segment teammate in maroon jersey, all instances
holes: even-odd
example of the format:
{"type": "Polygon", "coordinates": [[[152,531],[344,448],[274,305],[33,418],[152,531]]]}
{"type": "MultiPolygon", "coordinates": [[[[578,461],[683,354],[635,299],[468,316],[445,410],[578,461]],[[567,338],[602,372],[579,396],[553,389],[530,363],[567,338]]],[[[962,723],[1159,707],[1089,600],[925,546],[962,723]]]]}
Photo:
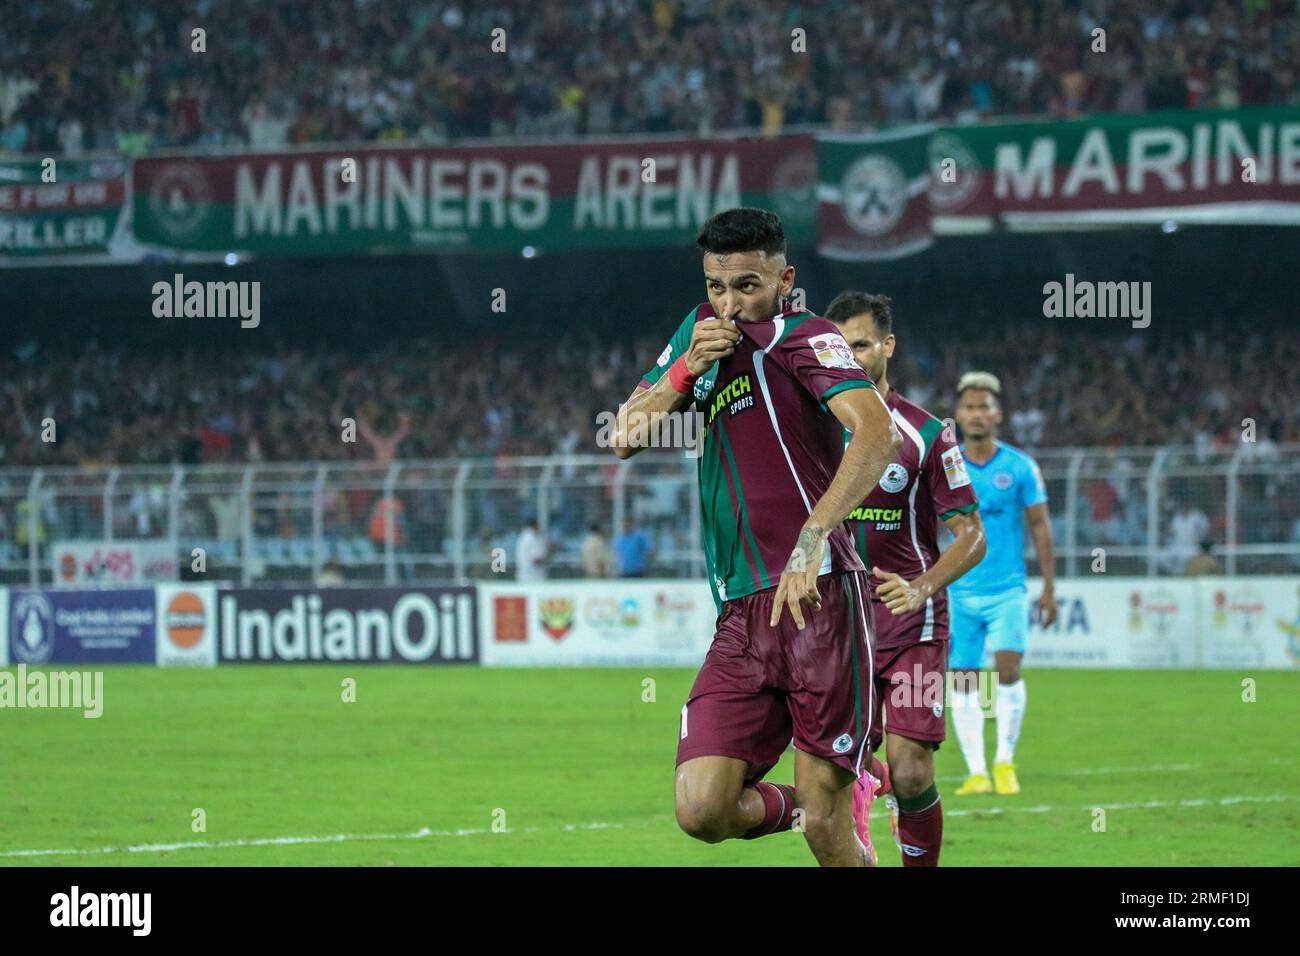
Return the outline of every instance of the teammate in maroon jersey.
{"type": "MultiPolygon", "coordinates": [[[[842,331],[858,363],[875,382],[905,442],[866,499],[848,517],[859,553],[872,573],[874,622],[876,627],[875,696],[879,711],[873,723],[872,750],[879,748],[881,731],[887,733],[888,770],[897,808],[896,834],[905,866],[937,866],[942,838],[942,810],[935,782],[933,754],[945,737],[944,697],[948,651],[948,608],[945,588],[984,558],[986,543],[977,504],[953,429],[890,387],[886,367],[896,348],[890,299],[885,296],[847,290],[832,301],[825,315],[842,331]],[[936,543],[939,521],[955,535],[952,545],[941,555],[936,543]]],[[[873,782],[860,779],[858,805],[870,805],[863,793],[873,782]]],[[[866,829],[866,813],[859,811],[859,828],[866,829]]]]}
{"type": "Polygon", "coordinates": [[[870,740],[872,647],[867,617],[869,581],[843,520],[876,483],[901,442],[887,410],[836,328],[824,319],[789,304],[796,269],[787,263],[780,218],[767,211],[742,207],[710,218],[698,236],[708,297],[685,318],[654,366],[621,408],[611,442],[618,457],[627,458],[647,444],[637,439],[638,419],[690,412],[692,404],[704,415],[705,439],[698,465],[705,555],[719,612],[713,643],[681,713],[675,788],[677,822],[686,833],[706,842],[755,837],[799,827],[820,864],[858,866],[875,863],[854,826],[852,791],[870,740]],[[793,737],[796,748],[795,788],[763,781],[793,737]],[[843,429],[853,433],[846,450],[843,429]]]}

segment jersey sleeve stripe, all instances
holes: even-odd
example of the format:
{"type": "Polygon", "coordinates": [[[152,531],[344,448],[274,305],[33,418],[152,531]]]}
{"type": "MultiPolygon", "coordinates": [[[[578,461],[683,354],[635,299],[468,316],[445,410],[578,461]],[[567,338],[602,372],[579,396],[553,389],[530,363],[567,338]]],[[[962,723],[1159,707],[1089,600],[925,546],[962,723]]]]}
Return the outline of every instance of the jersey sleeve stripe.
{"type": "Polygon", "coordinates": [[[862,380],[849,380],[837,383],[828,388],[820,397],[821,404],[825,409],[828,399],[845,390],[856,388],[875,388],[875,384],[863,378],[862,380]]]}
{"type": "Polygon", "coordinates": [[[978,502],[972,502],[972,503],[948,510],[939,515],[939,521],[945,521],[954,516],[960,514],[969,514],[978,510],[978,502]]]}

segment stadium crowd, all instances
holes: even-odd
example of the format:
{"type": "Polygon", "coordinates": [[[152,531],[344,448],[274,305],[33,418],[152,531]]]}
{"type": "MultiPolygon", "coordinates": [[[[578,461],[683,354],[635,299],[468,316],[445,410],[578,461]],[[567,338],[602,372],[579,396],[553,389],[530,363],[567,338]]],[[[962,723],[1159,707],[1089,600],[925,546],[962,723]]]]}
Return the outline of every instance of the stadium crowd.
{"type": "Polygon", "coordinates": [[[871,0],[829,0],[801,5],[784,0],[585,0],[541,5],[521,0],[433,0],[314,0],[308,3],[214,0],[13,0],[0,19],[0,151],[71,155],[106,148],[130,154],[161,147],[375,140],[443,141],[463,137],[629,133],[763,128],[772,131],[813,122],[843,128],[933,119],[964,121],[990,115],[1076,116],[1082,113],[1300,103],[1300,7],[1292,0],[871,0]],[[492,30],[503,28],[504,50],[493,51],[492,30]],[[199,53],[193,30],[205,30],[199,53]]]}
{"type": "MultiPolygon", "coordinates": [[[[369,460],[597,452],[597,414],[615,409],[662,348],[662,342],[645,337],[631,347],[574,339],[526,345],[476,336],[473,350],[427,339],[366,353],[280,349],[265,354],[188,352],[166,359],[93,341],[77,355],[31,348],[0,357],[0,413],[17,427],[0,431],[0,464],[126,464],[309,460],[369,460]],[[58,424],[58,442],[41,441],[42,421],[50,417],[58,424]],[[357,441],[341,441],[343,418],[356,419],[357,441]]],[[[1295,370],[1300,367],[1300,341],[1282,329],[1240,329],[1232,336],[1210,326],[1183,336],[1144,330],[1105,338],[1038,325],[991,332],[966,340],[907,335],[890,367],[891,384],[940,415],[952,414],[952,388],[962,372],[981,367],[1002,377],[1006,439],[1030,449],[1077,445],[1141,446],[1179,444],[1203,447],[1240,442],[1244,419],[1253,419],[1258,442],[1300,442],[1300,412],[1294,402],[1295,370]]]]}

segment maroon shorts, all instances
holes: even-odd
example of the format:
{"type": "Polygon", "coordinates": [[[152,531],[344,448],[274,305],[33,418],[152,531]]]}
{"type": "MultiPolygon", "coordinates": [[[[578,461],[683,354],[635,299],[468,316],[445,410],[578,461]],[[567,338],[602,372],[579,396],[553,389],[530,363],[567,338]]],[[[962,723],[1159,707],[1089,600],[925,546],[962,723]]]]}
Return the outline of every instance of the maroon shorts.
{"type": "Polygon", "coordinates": [[[747,781],[758,780],[776,764],[792,739],[798,749],[831,761],[856,774],[861,765],[875,704],[872,694],[872,652],[866,572],[844,572],[821,576],[817,585],[823,602],[819,611],[804,605],[805,630],[799,631],[786,608],[776,629],[769,626],[775,587],[726,602],[717,623],[716,634],[681,714],[677,764],[702,756],[729,756],[748,762],[747,781]]]}
{"type": "Polygon", "coordinates": [[[878,747],[885,732],[932,744],[936,750],[946,736],[945,702],[948,641],[932,640],[878,650],[875,671],[875,699],[877,708],[872,721],[872,750],[878,747]]]}

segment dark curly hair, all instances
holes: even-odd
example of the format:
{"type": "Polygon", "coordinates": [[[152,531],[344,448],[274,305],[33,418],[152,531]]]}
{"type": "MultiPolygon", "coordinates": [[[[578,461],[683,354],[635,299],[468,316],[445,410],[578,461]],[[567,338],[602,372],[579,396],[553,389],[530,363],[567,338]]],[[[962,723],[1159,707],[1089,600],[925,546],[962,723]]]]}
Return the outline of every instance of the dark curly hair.
{"type": "Polygon", "coordinates": [[[852,290],[841,292],[834,298],[824,313],[824,317],[839,326],[858,314],[870,313],[882,338],[892,333],[892,301],[888,296],[852,290]]]}
{"type": "Polygon", "coordinates": [[[705,222],[695,241],[702,254],[718,254],[753,251],[760,251],[769,255],[784,254],[786,250],[786,242],[780,217],[769,211],[752,207],[740,207],[718,213],[705,222]]]}

